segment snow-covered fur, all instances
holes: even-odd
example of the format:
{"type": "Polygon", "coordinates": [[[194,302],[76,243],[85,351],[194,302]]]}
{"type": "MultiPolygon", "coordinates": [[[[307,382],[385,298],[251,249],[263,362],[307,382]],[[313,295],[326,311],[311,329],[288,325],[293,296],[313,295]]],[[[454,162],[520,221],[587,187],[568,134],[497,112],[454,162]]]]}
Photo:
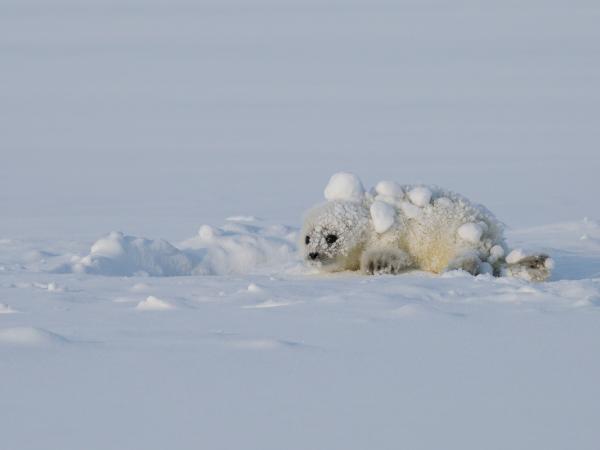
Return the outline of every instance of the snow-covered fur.
{"type": "Polygon", "coordinates": [[[354,174],[340,173],[333,176],[325,191],[327,201],[311,209],[305,218],[301,236],[301,246],[304,258],[311,264],[325,271],[360,270],[367,274],[382,273],[398,273],[406,270],[417,269],[437,273],[455,269],[462,269],[474,275],[484,273],[516,276],[537,281],[548,279],[553,262],[547,255],[529,255],[520,250],[509,253],[503,234],[503,226],[486,207],[472,203],[461,195],[433,186],[400,185],[389,181],[381,182],[369,192],[365,192],[359,179],[354,174]]]}

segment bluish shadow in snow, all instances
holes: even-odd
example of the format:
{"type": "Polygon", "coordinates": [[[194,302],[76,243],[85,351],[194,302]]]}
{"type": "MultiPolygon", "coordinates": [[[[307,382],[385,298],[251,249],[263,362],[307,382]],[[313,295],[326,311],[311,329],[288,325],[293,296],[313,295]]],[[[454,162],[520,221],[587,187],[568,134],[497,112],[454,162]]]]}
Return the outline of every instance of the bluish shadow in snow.
{"type": "Polygon", "coordinates": [[[600,255],[585,255],[564,251],[555,250],[552,254],[556,264],[551,280],[555,281],[560,280],[578,280],[594,278],[600,278],[600,255]]]}

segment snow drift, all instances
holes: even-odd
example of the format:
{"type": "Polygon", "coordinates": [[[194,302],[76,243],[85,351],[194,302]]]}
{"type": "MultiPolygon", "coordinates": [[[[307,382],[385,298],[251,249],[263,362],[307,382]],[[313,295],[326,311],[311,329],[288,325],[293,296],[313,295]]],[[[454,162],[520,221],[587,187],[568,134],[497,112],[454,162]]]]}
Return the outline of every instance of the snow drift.
{"type": "Polygon", "coordinates": [[[257,219],[245,217],[231,217],[224,226],[217,228],[202,224],[197,235],[182,242],[176,246],[162,239],[155,240],[125,235],[120,232],[112,232],[96,241],[92,246],[88,255],[81,257],[74,257],[72,262],[62,266],[56,271],[115,276],[174,276],[197,275],[218,275],[248,273],[262,268],[290,263],[294,258],[296,233],[292,228],[280,225],[261,225],[257,219]]]}

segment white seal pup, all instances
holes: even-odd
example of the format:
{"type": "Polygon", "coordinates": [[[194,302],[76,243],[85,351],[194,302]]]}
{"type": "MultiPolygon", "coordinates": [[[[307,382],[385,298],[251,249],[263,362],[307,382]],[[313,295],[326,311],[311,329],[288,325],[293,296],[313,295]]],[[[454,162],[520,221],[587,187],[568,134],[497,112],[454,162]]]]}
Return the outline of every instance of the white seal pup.
{"type": "Polygon", "coordinates": [[[316,206],[307,213],[303,224],[300,243],[304,259],[310,264],[326,271],[359,270],[367,274],[388,273],[394,274],[413,269],[439,273],[460,268],[474,275],[486,273],[498,276],[515,276],[534,281],[542,281],[548,278],[553,267],[553,260],[544,254],[528,254],[519,249],[509,252],[503,234],[503,226],[490,211],[458,194],[433,186],[412,186],[383,181],[369,192],[365,191],[357,176],[340,172],[332,177],[325,191],[326,202],[316,206]]]}

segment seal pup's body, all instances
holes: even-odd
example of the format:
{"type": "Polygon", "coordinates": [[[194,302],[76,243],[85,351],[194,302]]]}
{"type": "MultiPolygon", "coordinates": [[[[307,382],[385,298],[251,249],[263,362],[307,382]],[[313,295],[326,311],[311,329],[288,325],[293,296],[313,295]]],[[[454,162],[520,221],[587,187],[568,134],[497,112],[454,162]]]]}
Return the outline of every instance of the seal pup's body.
{"type": "Polygon", "coordinates": [[[553,261],[546,255],[526,255],[521,251],[518,257],[511,257],[503,235],[503,226],[490,211],[457,194],[438,187],[401,185],[389,182],[381,182],[369,193],[361,192],[362,184],[352,174],[335,174],[326,190],[328,201],[311,209],[306,216],[302,230],[302,243],[303,255],[307,261],[325,271],[360,270],[366,274],[385,273],[398,273],[414,269],[437,273],[460,268],[472,274],[512,275],[541,282],[549,277],[553,261]]]}

